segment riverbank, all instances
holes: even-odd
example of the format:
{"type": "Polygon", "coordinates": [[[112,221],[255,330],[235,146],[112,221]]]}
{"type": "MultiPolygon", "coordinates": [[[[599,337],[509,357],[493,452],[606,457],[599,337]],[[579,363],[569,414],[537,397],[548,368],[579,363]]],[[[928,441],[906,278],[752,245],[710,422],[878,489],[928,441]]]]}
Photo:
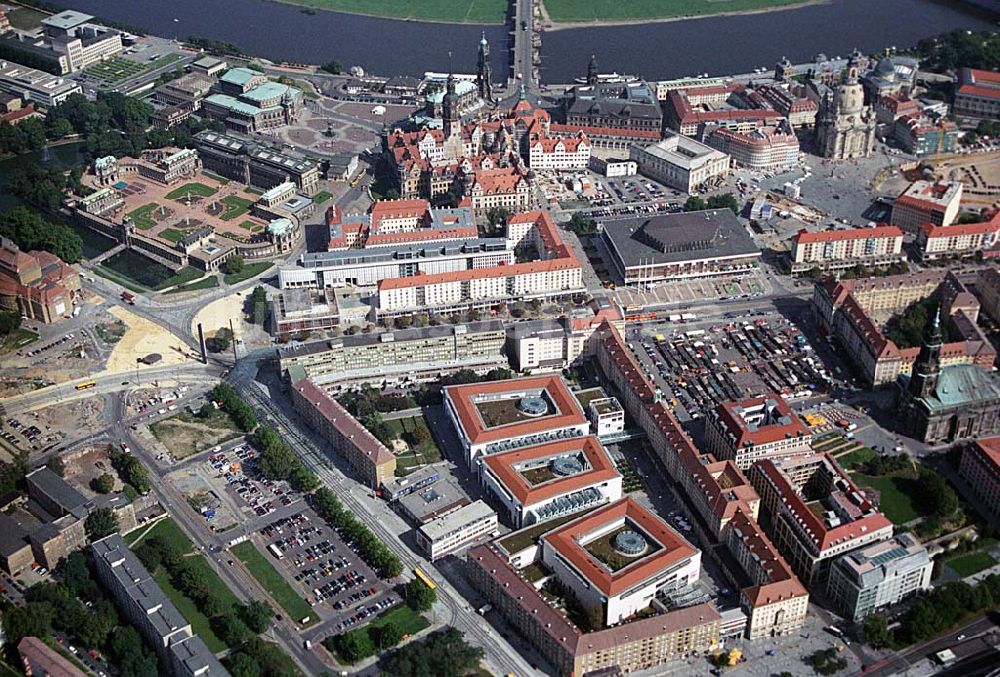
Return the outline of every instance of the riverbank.
{"type": "Polygon", "coordinates": [[[801,9],[810,6],[831,4],[832,0],[790,0],[782,4],[770,4],[758,7],[734,10],[709,11],[701,13],[646,18],[640,17],[615,19],[601,18],[585,21],[580,20],[564,21],[550,17],[544,1],[541,2],[542,28],[546,33],[570,29],[592,28],[669,23],[702,19],[767,14],[789,10],[801,9]]]}
{"type": "Polygon", "coordinates": [[[454,24],[502,25],[506,23],[507,0],[464,0],[464,12],[461,3],[454,0],[380,0],[377,11],[373,11],[371,0],[270,0],[277,3],[296,6],[302,9],[356,15],[366,17],[397,20],[407,22],[454,24]]]}

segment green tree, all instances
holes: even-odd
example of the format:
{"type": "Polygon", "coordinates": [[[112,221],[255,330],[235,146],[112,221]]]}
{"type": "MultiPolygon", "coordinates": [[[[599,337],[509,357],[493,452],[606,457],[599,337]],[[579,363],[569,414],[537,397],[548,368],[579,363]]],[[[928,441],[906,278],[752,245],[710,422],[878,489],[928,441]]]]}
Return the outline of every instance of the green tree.
{"type": "Polygon", "coordinates": [[[872,613],[865,617],[863,624],[863,634],[865,642],[875,649],[880,649],[888,646],[891,636],[885,616],[876,613],[872,613]]]}
{"type": "Polygon", "coordinates": [[[376,654],[376,648],[374,643],[368,632],[361,630],[356,630],[343,633],[335,637],[333,645],[343,658],[350,663],[355,663],[376,654]]]}
{"type": "Polygon", "coordinates": [[[436,591],[430,588],[418,579],[414,578],[407,583],[404,589],[404,595],[407,603],[410,607],[419,612],[425,612],[430,610],[437,598],[436,591]]]}
{"type": "Polygon", "coordinates": [[[574,213],[567,224],[567,228],[578,236],[591,235],[597,232],[597,225],[595,220],[591,217],[586,216],[580,213],[574,213]]]}
{"type": "Polygon", "coordinates": [[[217,330],[217,331],[211,340],[211,347],[214,352],[220,353],[229,349],[233,337],[232,332],[228,327],[224,327],[217,330]]]}
{"type": "Polygon", "coordinates": [[[111,492],[114,488],[114,477],[108,473],[103,473],[94,480],[94,488],[98,493],[107,494],[111,492]]]}
{"type": "Polygon", "coordinates": [[[88,515],[85,524],[86,533],[91,541],[98,540],[118,531],[118,521],[116,516],[111,508],[101,508],[88,515]]]}
{"type": "Polygon", "coordinates": [[[448,628],[421,641],[411,642],[393,652],[382,660],[380,667],[383,673],[395,677],[423,677],[428,674],[437,677],[461,677],[476,669],[483,656],[483,649],[468,644],[461,632],[454,628],[448,628]]]}
{"type": "Polygon", "coordinates": [[[374,635],[373,639],[377,644],[380,651],[387,649],[396,645],[402,640],[404,634],[398,624],[390,621],[379,627],[374,629],[374,635]]]}
{"type": "Polygon", "coordinates": [[[918,479],[918,495],[925,510],[931,515],[941,518],[949,517],[958,509],[959,501],[956,493],[942,476],[928,468],[921,467],[918,479]]]}
{"type": "Polygon", "coordinates": [[[730,209],[734,214],[738,216],[740,211],[740,204],[736,197],[731,193],[728,193],[720,195],[716,195],[709,197],[706,206],[710,209],[730,209]]]}
{"type": "Polygon", "coordinates": [[[495,228],[505,226],[513,213],[509,208],[500,206],[502,207],[494,207],[488,210],[487,215],[487,220],[489,224],[495,228]]]}
{"type": "Polygon", "coordinates": [[[340,74],[343,70],[343,66],[339,61],[335,60],[331,60],[321,66],[321,69],[329,73],[334,74],[340,74]]]}
{"type": "Polygon", "coordinates": [[[51,633],[55,611],[51,603],[47,602],[31,603],[24,607],[9,607],[4,611],[2,620],[7,642],[15,645],[25,636],[46,637],[51,633]]]}
{"type": "MultiPolygon", "coordinates": [[[[23,250],[45,250],[57,256],[67,263],[76,263],[82,256],[83,241],[69,226],[49,222],[28,207],[16,207],[10,210],[0,213],[0,235],[11,239],[23,250]]],[[[33,170],[28,170],[28,174],[11,173],[11,181],[39,182],[46,186],[48,171],[43,169],[43,176],[32,175],[33,170]]],[[[62,186],[54,188],[56,195],[53,206],[53,211],[61,204],[62,186]]],[[[34,185],[27,191],[44,190],[41,186],[34,185]]],[[[11,192],[21,197],[24,192],[12,188],[11,192]]],[[[59,181],[64,181],[60,174],[59,181]]]]}
{"type": "Polygon", "coordinates": [[[267,630],[274,615],[273,609],[265,602],[258,600],[252,600],[244,605],[240,605],[238,612],[243,621],[251,631],[259,634],[267,630]]]}
{"type": "Polygon", "coordinates": [[[242,256],[238,255],[234,255],[225,261],[226,272],[233,275],[238,274],[244,270],[244,260],[242,256]]]}
{"type": "Polygon", "coordinates": [[[692,196],[688,198],[683,206],[683,211],[687,212],[700,211],[708,208],[707,202],[698,196],[692,196]]]}

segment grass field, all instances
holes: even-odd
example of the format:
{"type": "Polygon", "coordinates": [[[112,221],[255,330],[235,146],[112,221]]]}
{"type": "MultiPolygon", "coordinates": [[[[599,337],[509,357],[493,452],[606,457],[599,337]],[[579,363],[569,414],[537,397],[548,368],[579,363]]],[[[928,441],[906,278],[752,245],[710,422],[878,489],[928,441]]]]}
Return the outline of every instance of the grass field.
{"type": "Polygon", "coordinates": [[[216,193],[216,189],[201,183],[196,182],[192,182],[183,185],[175,189],[166,195],[166,199],[177,200],[185,199],[188,194],[195,196],[210,197],[216,193]]]}
{"type": "Polygon", "coordinates": [[[243,269],[240,273],[224,275],[224,280],[226,284],[236,284],[251,278],[267,270],[273,266],[273,262],[254,262],[245,264],[243,269]]]}
{"type": "Polygon", "coordinates": [[[393,621],[405,635],[413,635],[430,626],[430,623],[424,617],[405,604],[402,604],[379,615],[368,627],[379,628],[393,621]]]}
{"type": "Polygon", "coordinates": [[[189,266],[175,272],[167,267],[149,260],[129,250],[125,250],[107,259],[100,265],[94,268],[95,273],[119,283],[134,291],[142,292],[149,289],[157,291],[176,285],[189,283],[202,277],[204,272],[189,266]]]}
{"type": "Polygon", "coordinates": [[[313,615],[310,607],[305,601],[290,585],[267,559],[257,549],[251,542],[246,541],[233,547],[232,552],[247,568],[256,580],[285,611],[293,621],[298,622],[307,617],[311,618],[309,624],[315,623],[317,619],[313,615]]]}
{"type": "Polygon", "coordinates": [[[264,226],[260,224],[254,222],[250,220],[243,220],[238,226],[253,233],[259,232],[263,230],[264,226]]]}
{"type": "Polygon", "coordinates": [[[504,22],[508,4],[505,0],[383,0],[375,4],[369,0],[280,0],[285,3],[325,10],[405,19],[460,23],[485,23],[500,24],[504,22]]]}
{"type": "Polygon", "coordinates": [[[880,492],[879,509],[895,524],[902,524],[922,516],[914,502],[916,494],[916,480],[896,475],[876,476],[870,476],[855,472],[852,477],[855,483],[859,485],[872,487],[880,492]]]}
{"type": "Polygon", "coordinates": [[[169,294],[208,289],[218,287],[220,283],[218,277],[213,275],[189,284],[181,285],[168,290],[164,294],[169,294]]]}
{"type": "Polygon", "coordinates": [[[167,596],[174,604],[178,610],[191,625],[193,634],[200,636],[211,652],[217,653],[226,649],[227,645],[212,631],[210,621],[205,615],[200,612],[193,601],[174,587],[166,570],[160,567],[153,577],[167,596]]]}
{"type": "Polygon", "coordinates": [[[689,16],[700,16],[742,11],[763,10],[802,3],[804,0],[632,0],[628,2],[617,0],[543,0],[543,4],[553,22],[573,22],[656,19],[664,19],[689,16]]]}
{"type": "Polygon", "coordinates": [[[185,411],[151,424],[150,429],[159,442],[165,446],[176,459],[182,459],[238,436],[241,434],[235,424],[227,414],[220,410],[213,410],[209,418],[202,418],[185,411]]]}
{"type": "Polygon", "coordinates": [[[173,228],[166,228],[159,233],[160,237],[175,243],[178,242],[191,232],[190,230],[180,230],[173,228]]]}
{"type": "Polygon", "coordinates": [[[253,204],[252,201],[234,195],[230,195],[223,198],[221,201],[225,207],[225,211],[220,217],[222,221],[229,221],[248,213],[253,204]]]}
{"type": "Polygon", "coordinates": [[[150,529],[147,524],[132,531],[123,538],[130,547],[140,540],[158,536],[173,544],[180,551],[186,553],[193,549],[192,543],[171,518],[165,518],[157,521],[150,529]]]}
{"type": "Polygon", "coordinates": [[[398,468],[401,472],[406,473],[420,466],[438,462],[442,459],[442,455],[429,429],[425,418],[421,416],[398,419],[387,420],[386,425],[396,438],[405,441],[409,444],[407,433],[412,431],[416,428],[421,428],[425,431],[427,442],[415,447],[411,446],[406,452],[397,455],[398,468]]]}
{"type": "Polygon", "coordinates": [[[146,70],[146,66],[137,62],[128,60],[120,57],[112,57],[107,60],[87,67],[85,71],[87,75],[103,80],[106,83],[111,84],[122,81],[140,74],[146,70]]]}
{"type": "Polygon", "coordinates": [[[997,564],[997,560],[989,554],[984,552],[975,552],[967,554],[961,555],[945,560],[945,564],[953,570],[960,576],[964,578],[989,568],[997,564]]]}
{"type": "Polygon", "coordinates": [[[312,197],[315,204],[320,205],[328,201],[333,197],[331,193],[327,191],[321,191],[312,197]]]}
{"type": "Polygon", "coordinates": [[[157,223],[152,219],[151,214],[160,206],[156,203],[148,203],[126,214],[140,230],[147,230],[154,227],[157,223]]]}
{"type": "Polygon", "coordinates": [[[875,451],[867,447],[863,446],[845,454],[836,457],[837,462],[845,469],[849,470],[861,464],[865,463],[878,455],[875,451]]]}

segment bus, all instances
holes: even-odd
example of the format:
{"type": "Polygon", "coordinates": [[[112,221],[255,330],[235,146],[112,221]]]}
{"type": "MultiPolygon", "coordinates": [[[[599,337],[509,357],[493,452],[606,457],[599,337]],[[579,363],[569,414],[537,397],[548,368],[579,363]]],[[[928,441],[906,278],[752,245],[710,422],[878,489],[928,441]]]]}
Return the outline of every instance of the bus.
{"type": "Polygon", "coordinates": [[[435,590],[437,586],[423,571],[423,570],[418,567],[413,570],[416,577],[424,583],[430,590],[435,590]]]}
{"type": "Polygon", "coordinates": [[[268,546],[268,549],[276,559],[284,559],[284,554],[280,548],[275,544],[273,543],[268,546]]]}
{"type": "Polygon", "coordinates": [[[79,391],[90,389],[96,387],[96,382],[91,380],[90,382],[82,383],[75,386],[75,389],[79,391]]]}

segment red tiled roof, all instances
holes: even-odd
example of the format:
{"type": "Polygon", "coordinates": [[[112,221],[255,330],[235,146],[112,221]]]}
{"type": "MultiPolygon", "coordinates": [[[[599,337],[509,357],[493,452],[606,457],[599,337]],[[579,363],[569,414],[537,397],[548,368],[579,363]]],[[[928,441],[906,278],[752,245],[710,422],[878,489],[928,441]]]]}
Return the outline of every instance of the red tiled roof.
{"type": "Polygon", "coordinates": [[[444,396],[451,404],[471,445],[475,445],[523,436],[554,429],[586,424],[587,420],[577,400],[558,376],[547,375],[521,378],[504,381],[448,386],[444,388],[444,396]],[[557,410],[555,414],[487,428],[474,402],[475,398],[484,395],[514,394],[530,390],[544,390],[557,410]]]}
{"type": "Polygon", "coordinates": [[[925,223],[920,228],[928,239],[935,238],[996,233],[1000,228],[1000,219],[995,218],[992,220],[978,223],[964,224],[954,224],[947,226],[940,226],[930,223],[925,223]]]}
{"type": "Polygon", "coordinates": [[[812,232],[801,230],[793,237],[797,244],[805,244],[817,242],[833,242],[846,240],[880,238],[889,238],[902,237],[903,233],[898,227],[883,224],[873,228],[854,228],[847,230],[812,232]]]}
{"type": "Polygon", "coordinates": [[[861,497],[861,503],[856,507],[862,512],[874,511],[868,515],[833,528],[828,528],[823,520],[810,509],[805,499],[796,489],[787,477],[772,460],[768,459],[758,462],[756,467],[768,478],[777,490],[781,500],[805,525],[803,530],[821,553],[837,543],[856,538],[892,526],[891,522],[868,501],[849,477],[829,454],[815,454],[825,458],[838,477],[846,482],[851,492],[856,493],[861,497]]]}
{"type": "Polygon", "coordinates": [[[743,589],[741,593],[753,607],[796,597],[808,596],[808,593],[779,552],[756,522],[740,509],[733,517],[727,528],[735,531],[745,547],[753,553],[755,566],[766,575],[765,581],[743,589]]]}
{"type": "Polygon", "coordinates": [[[438,229],[423,228],[413,231],[386,233],[378,233],[369,235],[365,242],[365,247],[382,246],[419,241],[473,239],[479,236],[476,227],[468,227],[466,228],[438,229]]]}
{"type": "Polygon", "coordinates": [[[619,128],[581,125],[571,125],[554,123],[550,125],[550,132],[557,133],[571,134],[581,132],[585,133],[589,137],[608,136],[626,138],[653,139],[657,140],[661,138],[660,132],[655,130],[642,130],[619,128]]]}
{"type": "Polygon", "coordinates": [[[505,488],[524,506],[530,506],[549,499],[577,491],[620,476],[606,452],[595,436],[589,436],[582,438],[562,440],[484,457],[484,463],[505,488]],[[558,476],[547,482],[536,485],[530,484],[514,466],[523,463],[571,453],[582,452],[590,466],[589,470],[570,476],[558,476]]]}
{"type": "Polygon", "coordinates": [[[376,466],[392,461],[396,458],[389,449],[384,445],[356,419],[323,389],[307,378],[298,381],[292,386],[343,436],[347,438],[376,466]]]}
{"type": "Polygon", "coordinates": [[[575,567],[581,575],[605,595],[614,596],[660,573],[674,564],[696,555],[698,551],[669,527],[663,520],[631,498],[626,497],[607,506],[596,509],[542,536],[542,541],[575,567]],[[623,520],[637,527],[660,545],[659,549],[616,572],[612,572],[587,551],[578,541],[594,531],[623,520]]]}
{"type": "Polygon", "coordinates": [[[734,437],[736,448],[742,448],[748,445],[760,445],[772,443],[787,438],[798,438],[811,435],[810,431],[799,419],[780,395],[774,394],[773,396],[748,399],[737,402],[728,402],[720,404],[717,408],[719,419],[728,433],[734,437]],[[787,416],[790,420],[789,424],[772,423],[764,425],[754,430],[750,429],[744,419],[735,410],[739,406],[745,409],[762,405],[768,400],[775,401],[777,412],[782,416],[787,416]]]}
{"type": "Polygon", "coordinates": [[[978,454],[982,460],[993,466],[996,471],[1000,473],[1000,435],[994,437],[982,438],[975,441],[974,446],[970,448],[970,452],[978,454]]]}

